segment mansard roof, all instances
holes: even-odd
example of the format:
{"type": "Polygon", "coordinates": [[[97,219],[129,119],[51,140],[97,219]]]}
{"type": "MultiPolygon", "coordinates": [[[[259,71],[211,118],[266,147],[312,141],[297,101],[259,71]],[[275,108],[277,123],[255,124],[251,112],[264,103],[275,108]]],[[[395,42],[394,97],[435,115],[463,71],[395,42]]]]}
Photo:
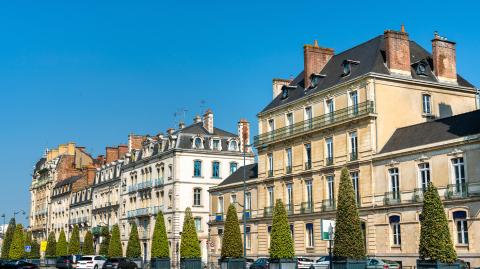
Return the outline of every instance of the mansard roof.
{"type": "Polygon", "coordinates": [[[244,170],[246,170],[246,181],[248,181],[259,178],[258,177],[258,163],[255,163],[248,165],[240,167],[240,168],[220,183],[218,186],[222,186],[243,182],[244,170]]]}
{"type": "Polygon", "coordinates": [[[78,176],[73,176],[65,179],[56,183],[54,187],[55,188],[60,187],[71,184],[75,182],[81,178],[83,177],[80,175],[76,175],[78,176]]]}

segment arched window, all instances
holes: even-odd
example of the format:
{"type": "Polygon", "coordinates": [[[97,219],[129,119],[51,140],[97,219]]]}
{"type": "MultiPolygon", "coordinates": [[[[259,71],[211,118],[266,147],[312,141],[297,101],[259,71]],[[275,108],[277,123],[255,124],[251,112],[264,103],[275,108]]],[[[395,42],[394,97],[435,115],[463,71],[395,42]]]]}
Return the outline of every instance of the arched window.
{"type": "Polygon", "coordinates": [[[238,149],[238,144],[236,140],[231,140],[229,144],[229,151],[237,151],[238,149]]]}
{"type": "Polygon", "coordinates": [[[194,147],[195,149],[199,149],[203,148],[202,146],[203,142],[202,144],[202,139],[198,137],[194,139],[194,147]]]}
{"type": "Polygon", "coordinates": [[[400,216],[397,215],[393,215],[389,217],[389,222],[391,227],[392,235],[392,245],[395,246],[400,246],[401,244],[401,233],[400,220],[400,216]]]}
{"type": "Polygon", "coordinates": [[[453,212],[453,218],[456,226],[457,242],[459,244],[465,245],[469,243],[468,234],[467,215],[466,211],[460,210],[462,211],[457,211],[453,212]]]}

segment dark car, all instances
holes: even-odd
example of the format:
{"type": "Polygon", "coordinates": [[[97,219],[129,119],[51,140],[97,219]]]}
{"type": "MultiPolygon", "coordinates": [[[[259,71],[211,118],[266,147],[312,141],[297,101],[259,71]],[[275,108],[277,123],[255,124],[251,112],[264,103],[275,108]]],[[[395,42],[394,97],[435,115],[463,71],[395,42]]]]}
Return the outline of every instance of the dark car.
{"type": "Polygon", "coordinates": [[[2,268],[9,269],[36,269],[40,268],[36,265],[32,263],[27,262],[22,260],[18,260],[16,261],[11,261],[4,263],[2,263],[0,267],[2,268]]]}
{"type": "Polygon", "coordinates": [[[59,269],[75,269],[78,261],[81,257],[81,255],[68,255],[66,256],[61,256],[57,258],[55,267],[59,269]]]}
{"type": "Polygon", "coordinates": [[[102,269],[137,269],[137,264],[131,260],[127,258],[108,258],[106,262],[103,264],[102,269]]]}
{"type": "Polygon", "coordinates": [[[250,269],[268,269],[268,267],[269,263],[267,258],[258,258],[250,267],[250,269]]]}

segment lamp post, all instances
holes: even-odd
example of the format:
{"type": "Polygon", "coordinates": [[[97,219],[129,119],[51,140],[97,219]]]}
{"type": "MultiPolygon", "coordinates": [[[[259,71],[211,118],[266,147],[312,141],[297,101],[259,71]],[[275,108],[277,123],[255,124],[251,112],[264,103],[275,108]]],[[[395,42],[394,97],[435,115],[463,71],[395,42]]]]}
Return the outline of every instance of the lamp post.
{"type": "Polygon", "coordinates": [[[328,229],[329,239],[329,269],[332,269],[333,267],[333,258],[332,251],[333,235],[334,235],[333,228],[331,224],[331,222],[328,229]]]}
{"type": "Polygon", "coordinates": [[[21,209],[17,211],[14,211],[14,220],[16,217],[16,215],[22,213],[20,214],[24,215],[27,213],[23,210],[21,209]]]}

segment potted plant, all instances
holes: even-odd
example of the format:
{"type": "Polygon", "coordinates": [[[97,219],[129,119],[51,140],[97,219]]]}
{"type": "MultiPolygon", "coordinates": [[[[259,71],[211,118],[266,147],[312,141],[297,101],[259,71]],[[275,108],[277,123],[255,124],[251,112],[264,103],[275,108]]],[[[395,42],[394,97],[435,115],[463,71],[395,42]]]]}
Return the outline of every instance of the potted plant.
{"type": "Polygon", "coordinates": [[[143,268],[143,261],[141,257],[141,249],[139,239],[137,226],[135,222],[134,221],[131,225],[131,230],[128,242],[127,244],[126,257],[131,259],[137,264],[138,268],[143,268]]]}
{"type": "Polygon", "coordinates": [[[69,254],[73,255],[80,254],[80,243],[79,230],[77,225],[74,225],[74,227],[72,231],[68,245],[68,250],[69,254]]]}
{"type": "Polygon", "coordinates": [[[437,190],[430,182],[424,195],[423,206],[420,220],[421,228],[419,250],[419,254],[420,258],[417,262],[417,268],[421,269],[426,268],[448,269],[453,268],[460,268],[460,263],[457,262],[457,255],[452,243],[452,242],[447,219],[444,208],[437,190]]]}
{"type": "Polygon", "coordinates": [[[185,213],[183,228],[181,236],[180,254],[181,260],[181,264],[180,262],[181,269],[202,269],[201,258],[201,252],[198,238],[194,222],[191,211],[191,209],[187,206],[185,213]]]}
{"type": "Polygon", "coordinates": [[[120,232],[119,228],[117,224],[115,224],[112,228],[111,236],[107,237],[108,243],[107,242],[108,248],[108,256],[111,257],[121,257],[123,256],[123,252],[120,237],[120,232]]]}
{"type": "Polygon", "coordinates": [[[153,235],[152,241],[151,256],[151,268],[156,269],[170,269],[170,265],[169,248],[166,229],[165,224],[163,213],[159,211],[156,217],[155,225],[153,235]]]}
{"type": "Polygon", "coordinates": [[[361,224],[355,198],[355,194],[350,174],[347,168],[343,168],[341,172],[341,177],[339,187],[334,240],[333,256],[334,254],[333,264],[335,269],[364,269],[367,263],[363,235],[361,228],[361,224]]]}
{"type": "Polygon", "coordinates": [[[222,240],[221,257],[219,261],[222,269],[245,269],[245,260],[243,256],[243,248],[239,222],[236,209],[233,203],[228,208],[227,215],[225,223],[225,231],[222,240]]]}
{"type": "Polygon", "coordinates": [[[82,254],[85,255],[93,255],[95,254],[93,242],[93,233],[92,235],[91,231],[87,231],[84,238],[84,242],[82,246],[82,254]]]}
{"type": "Polygon", "coordinates": [[[56,241],[55,234],[52,230],[52,232],[50,232],[48,237],[46,250],[45,253],[45,264],[48,266],[55,266],[56,262],[56,256],[57,258],[56,251],[56,241]]]}
{"type": "Polygon", "coordinates": [[[271,269],[296,269],[298,265],[297,264],[297,259],[295,259],[295,254],[294,250],[293,241],[288,220],[287,212],[283,203],[279,198],[276,202],[273,213],[272,222],[272,226],[270,247],[269,254],[270,254],[269,267],[271,269]]]}

